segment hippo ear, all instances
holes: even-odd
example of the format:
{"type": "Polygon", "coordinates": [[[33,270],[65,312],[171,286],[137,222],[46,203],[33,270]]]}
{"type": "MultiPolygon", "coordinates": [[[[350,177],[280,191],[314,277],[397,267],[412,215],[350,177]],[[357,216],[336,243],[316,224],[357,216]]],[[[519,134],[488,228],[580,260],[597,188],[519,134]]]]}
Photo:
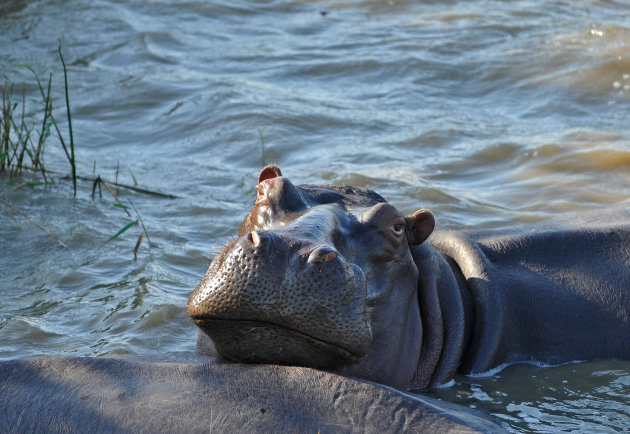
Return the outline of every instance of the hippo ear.
{"type": "Polygon", "coordinates": [[[410,245],[419,245],[425,241],[432,233],[435,227],[435,221],[434,217],[430,211],[425,209],[421,209],[408,216],[406,219],[407,225],[407,232],[408,240],[410,245]]]}
{"type": "Polygon", "coordinates": [[[270,179],[277,177],[282,176],[282,172],[281,174],[280,168],[275,165],[269,165],[265,167],[261,170],[261,171],[258,178],[258,183],[260,183],[265,180],[270,179]]]}

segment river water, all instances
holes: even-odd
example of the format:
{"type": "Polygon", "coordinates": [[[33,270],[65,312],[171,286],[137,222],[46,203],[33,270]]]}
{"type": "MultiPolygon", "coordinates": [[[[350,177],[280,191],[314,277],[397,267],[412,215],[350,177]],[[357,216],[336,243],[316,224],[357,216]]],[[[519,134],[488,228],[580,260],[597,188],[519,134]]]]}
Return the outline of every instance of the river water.
{"type": "MultiPolygon", "coordinates": [[[[177,196],[171,200],[127,191],[120,199],[137,210],[155,247],[142,243],[135,261],[132,253],[140,230],[138,225],[110,242],[104,242],[137,216],[127,216],[106,192],[92,201],[90,183],[80,181],[75,199],[69,182],[57,179],[54,186],[25,187],[0,177],[0,196],[68,244],[67,250],[15,213],[0,212],[0,359],[42,355],[137,355],[156,360],[194,360],[196,330],[184,311],[189,292],[197,285],[217,247],[234,233],[255,198],[256,174],[263,163],[276,162],[295,183],[338,182],[366,186],[377,191],[404,212],[431,207],[440,228],[477,229],[521,227],[612,207],[630,208],[630,7],[622,1],[427,1],[381,0],[331,1],[14,0],[0,4],[0,73],[14,83],[17,94],[25,87],[29,111],[37,111],[37,90],[32,74],[18,64],[28,64],[44,79],[53,72],[54,112],[65,135],[63,76],[57,50],[60,41],[66,59],[79,175],[101,177],[177,196]]],[[[458,377],[454,386],[433,393],[444,399],[485,410],[517,433],[565,430],[609,432],[630,431],[630,362],[609,361],[544,368],[522,364],[485,377],[458,377]]],[[[56,138],[51,137],[44,157],[48,168],[70,173],[56,138]]]]}

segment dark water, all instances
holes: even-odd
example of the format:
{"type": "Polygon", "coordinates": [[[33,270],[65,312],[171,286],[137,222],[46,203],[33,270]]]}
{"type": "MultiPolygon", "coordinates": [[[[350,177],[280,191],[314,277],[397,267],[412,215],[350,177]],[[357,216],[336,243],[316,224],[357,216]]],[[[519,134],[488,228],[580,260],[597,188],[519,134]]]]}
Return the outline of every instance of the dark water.
{"type": "MultiPolygon", "coordinates": [[[[134,354],[161,360],[194,357],[195,330],[183,308],[217,247],[234,232],[253,201],[257,171],[263,163],[276,162],[295,183],[342,182],[374,188],[404,212],[431,207],[441,228],[518,227],[610,207],[630,208],[630,6],[620,1],[469,1],[164,1],[55,0],[0,3],[0,73],[27,90],[29,106],[36,112],[37,89],[30,72],[17,64],[29,64],[43,79],[51,69],[57,117],[65,133],[62,70],[56,51],[60,40],[67,63],[79,172],[133,184],[134,176],[141,187],[176,195],[174,200],[131,193],[122,198],[136,207],[156,248],[141,247],[136,262],[131,255],[140,230],[137,226],[108,244],[103,243],[133,218],[116,208],[110,195],[91,200],[91,183],[80,183],[76,200],[66,180],[52,187],[20,187],[0,178],[0,196],[42,224],[70,247],[65,249],[23,219],[0,212],[0,358],[48,354],[89,355],[134,354]]],[[[630,363],[598,362],[548,369],[516,365],[488,378],[459,378],[454,386],[435,393],[447,400],[474,406],[495,415],[515,431],[630,431],[630,363]]],[[[69,173],[62,150],[52,139],[46,151],[47,167],[69,173]]]]}

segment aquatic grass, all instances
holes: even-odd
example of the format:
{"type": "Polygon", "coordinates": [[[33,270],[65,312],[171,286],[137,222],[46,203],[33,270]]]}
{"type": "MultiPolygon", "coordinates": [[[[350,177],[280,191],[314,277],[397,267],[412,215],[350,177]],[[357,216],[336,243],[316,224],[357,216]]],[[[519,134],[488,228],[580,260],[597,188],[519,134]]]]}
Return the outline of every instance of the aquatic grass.
{"type": "Polygon", "coordinates": [[[153,248],[159,247],[151,241],[143,221],[137,209],[133,203],[129,198],[128,200],[137,216],[141,226],[143,230],[140,235],[137,241],[136,245],[134,249],[134,259],[138,258],[137,257],[137,252],[145,236],[150,247],[155,247],[153,248]]]}
{"type": "Polygon", "coordinates": [[[106,241],[105,240],[105,244],[117,238],[129,229],[139,223],[139,220],[134,220],[126,225],[112,236],[106,241]]]}
{"type": "Polygon", "coordinates": [[[115,178],[115,183],[118,184],[120,170],[120,166],[119,161],[118,159],[116,163],[115,178]]]}
{"type": "MultiPolygon", "coordinates": [[[[136,225],[141,224],[142,230],[137,240],[133,252],[135,261],[137,258],[137,253],[145,236],[150,247],[157,247],[157,245],[151,242],[145,225],[140,214],[131,199],[127,198],[127,200],[136,215],[137,219],[127,223],[121,229],[108,239],[105,243],[106,244],[122,235],[124,233],[136,225]]],[[[114,207],[121,209],[129,216],[132,216],[129,212],[130,207],[123,204],[119,198],[120,190],[116,194],[100,176],[95,180],[92,194],[94,195],[95,187],[98,183],[100,190],[100,184],[102,184],[115,200],[114,207]]],[[[117,164],[116,175],[118,175],[119,167],[117,164]]],[[[134,182],[138,181],[134,177],[134,182]]]]}
{"type": "Polygon", "coordinates": [[[116,194],[109,186],[108,183],[103,180],[100,175],[94,180],[94,184],[92,194],[92,198],[94,198],[94,194],[95,186],[98,185],[99,187],[99,193],[100,191],[100,185],[103,185],[106,189],[112,196],[115,199],[116,203],[114,206],[117,206],[122,209],[130,216],[130,214],[127,210],[127,208],[123,205],[118,196],[120,192],[118,189],[116,194]]]}
{"type": "MultiPolygon", "coordinates": [[[[117,238],[130,229],[140,224],[142,228],[142,231],[139,236],[136,242],[133,252],[134,256],[134,260],[137,260],[137,253],[145,237],[146,237],[150,247],[158,247],[150,241],[147,230],[141,217],[137,209],[133,203],[130,199],[128,199],[129,203],[136,214],[137,219],[133,220],[125,225],[121,229],[108,239],[105,243],[106,244],[113,240],[117,238]]],[[[115,203],[114,207],[120,208],[128,213],[128,207],[119,203],[115,203]]]]}
{"type": "MultiPolygon", "coordinates": [[[[49,70],[47,80],[44,84],[36,72],[30,65],[17,65],[30,71],[36,82],[41,100],[42,109],[33,113],[27,111],[26,88],[22,89],[21,95],[16,94],[15,85],[6,76],[0,84],[0,93],[2,101],[0,117],[0,173],[8,172],[10,177],[9,184],[14,184],[18,188],[56,185],[47,178],[51,175],[64,175],[59,172],[48,170],[44,165],[44,153],[54,131],[70,165],[71,174],[58,179],[71,179],[73,186],[73,196],[77,196],[77,180],[92,182],[92,198],[94,199],[97,187],[102,198],[101,185],[111,194],[115,201],[114,207],[121,209],[130,217],[132,209],[136,218],[126,224],[115,234],[108,239],[105,244],[119,237],[130,229],[138,225],[142,226],[142,231],[137,240],[134,250],[134,260],[145,237],[150,247],[157,247],[150,239],[145,225],[135,205],[128,199],[130,206],[124,205],[119,196],[126,190],[162,198],[176,198],[176,196],[138,187],[138,180],[130,169],[129,173],[133,181],[133,185],[127,185],[119,182],[120,162],[116,163],[115,182],[105,181],[96,171],[96,160],[93,164],[92,178],[77,175],[75,148],[68,84],[68,74],[60,43],[58,53],[63,68],[65,105],[69,139],[68,143],[62,134],[53,112],[53,104],[51,96],[52,80],[53,73],[49,70]],[[44,181],[14,181],[13,177],[20,176],[24,170],[40,172],[44,181]],[[34,120],[40,113],[42,120],[34,120]],[[34,125],[40,125],[39,130],[34,125]]],[[[0,199],[0,208],[17,222],[16,216],[20,215],[65,247],[68,247],[42,226],[7,201],[0,199]]]]}
{"type": "MultiPolygon", "coordinates": [[[[41,170],[45,177],[45,171],[41,157],[41,151],[42,145],[35,146],[33,142],[33,126],[29,126],[26,120],[26,97],[24,89],[21,97],[16,101],[14,84],[6,78],[0,89],[2,96],[2,115],[0,119],[0,126],[2,145],[2,150],[0,162],[0,171],[8,170],[11,176],[21,173],[22,169],[30,167],[36,170],[41,170]],[[30,166],[27,160],[24,156],[30,157],[30,166]],[[21,109],[19,99],[22,103],[21,109]]],[[[40,144],[45,140],[46,130],[39,132],[40,136],[38,141],[40,144]]],[[[43,122],[46,123],[47,113],[45,113],[43,122]]]]}
{"type": "MultiPolygon", "coordinates": [[[[11,178],[18,175],[25,169],[39,171],[42,175],[44,181],[29,181],[20,183],[16,188],[54,185],[54,182],[48,180],[46,169],[43,162],[43,157],[46,141],[50,135],[50,129],[54,119],[52,115],[52,101],[50,96],[52,79],[52,73],[49,74],[47,86],[45,91],[39,78],[33,69],[26,66],[34,74],[42,98],[43,106],[43,114],[41,122],[41,128],[38,132],[34,126],[28,124],[26,110],[26,90],[22,90],[21,98],[15,99],[15,85],[5,77],[0,92],[2,99],[2,116],[0,116],[0,172],[8,171],[11,178]],[[33,130],[37,132],[38,137],[36,139],[33,130]]],[[[66,249],[67,246],[43,226],[13,205],[0,198],[0,204],[4,212],[9,215],[17,222],[13,213],[21,216],[31,224],[45,233],[66,249]]]]}
{"type": "Polygon", "coordinates": [[[261,130],[258,128],[259,137],[261,148],[261,167],[265,167],[265,141],[261,130]]]}
{"type": "MultiPolygon", "coordinates": [[[[61,47],[61,42],[59,42],[58,50],[60,59],[63,67],[64,77],[65,100],[66,102],[67,116],[69,132],[71,152],[71,155],[68,156],[72,169],[72,177],[73,183],[74,195],[76,198],[76,181],[77,181],[74,143],[72,126],[70,105],[69,96],[67,76],[67,71],[65,63],[63,57],[61,47]]],[[[62,135],[59,135],[60,139],[63,143],[62,135]]],[[[64,149],[66,149],[66,155],[68,155],[67,150],[64,143],[64,149]]]]}
{"type": "MultiPolygon", "coordinates": [[[[168,199],[176,199],[180,197],[172,194],[160,192],[139,187],[132,185],[126,184],[119,182],[107,181],[100,177],[100,174],[95,178],[86,177],[77,175],[77,180],[86,181],[91,183],[102,182],[107,182],[107,184],[112,185],[118,188],[135,192],[146,195],[151,196],[168,199]]],[[[133,182],[137,182],[135,178],[133,182]]],[[[64,179],[69,179],[67,178],[61,178],[64,179]]]]}
{"type": "Polygon", "coordinates": [[[51,95],[52,79],[52,72],[48,71],[48,80],[45,87],[42,83],[39,76],[31,66],[22,64],[18,65],[30,71],[35,79],[40,94],[43,107],[43,112],[40,131],[28,122],[26,114],[26,89],[22,89],[21,108],[18,112],[19,102],[15,100],[15,85],[5,77],[4,82],[0,89],[2,100],[2,115],[0,119],[1,146],[0,151],[0,172],[8,170],[11,177],[19,174],[25,169],[39,171],[47,183],[47,172],[43,162],[43,156],[47,141],[51,134],[51,129],[54,128],[71,167],[74,191],[74,195],[76,198],[76,165],[71,118],[66,66],[59,45],[59,55],[63,66],[64,76],[66,105],[70,139],[70,152],[68,150],[53,113],[53,107],[51,95]],[[38,132],[35,140],[33,131],[38,132]]]}
{"type": "Polygon", "coordinates": [[[76,197],[76,183],[77,179],[74,141],[71,118],[67,72],[60,45],[59,46],[59,55],[63,67],[66,110],[66,118],[68,123],[70,144],[70,151],[53,114],[53,105],[51,96],[52,72],[48,71],[48,79],[45,87],[38,74],[31,66],[23,64],[17,65],[30,71],[37,84],[43,106],[43,112],[40,131],[28,123],[26,112],[26,101],[25,88],[22,92],[21,114],[18,110],[19,102],[15,100],[14,95],[15,91],[14,84],[5,77],[4,82],[0,89],[2,96],[2,115],[0,119],[1,145],[0,160],[0,172],[8,170],[11,176],[16,176],[26,169],[40,172],[45,181],[47,181],[47,171],[43,162],[44,151],[53,127],[70,164],[72,176],[74,197],[76,197]],[[37,133],[38,138],[34,139],[34,129],[37,133]],[[25,160],[26,155],[30,161],[25,160]]]}

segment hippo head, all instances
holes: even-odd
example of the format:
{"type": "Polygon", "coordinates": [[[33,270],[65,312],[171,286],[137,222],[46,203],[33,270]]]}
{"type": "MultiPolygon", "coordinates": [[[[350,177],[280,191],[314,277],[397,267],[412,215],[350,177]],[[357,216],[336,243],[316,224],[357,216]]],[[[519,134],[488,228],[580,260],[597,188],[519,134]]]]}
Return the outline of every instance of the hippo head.
{"type": "Polygon", "coordinates": [[[421,244],[434,230],[434,218],[428,210],[420,210],[407,218],[373,191],[349,186],[296,186],[283,176],[277,166],[267,166],[259,173],[255,206],[242,223],[237,238],[226,243],[215,257],[202,281],[190,296],[187,309],[194,322],[208,336],[219,355],[235,362],[287,364],[321,368],[404,388],[412,382],[417,367],[410,360],[418,360],[422,339],[422,326],[418,305],[418,272],[409,246],[421,244]]]}

